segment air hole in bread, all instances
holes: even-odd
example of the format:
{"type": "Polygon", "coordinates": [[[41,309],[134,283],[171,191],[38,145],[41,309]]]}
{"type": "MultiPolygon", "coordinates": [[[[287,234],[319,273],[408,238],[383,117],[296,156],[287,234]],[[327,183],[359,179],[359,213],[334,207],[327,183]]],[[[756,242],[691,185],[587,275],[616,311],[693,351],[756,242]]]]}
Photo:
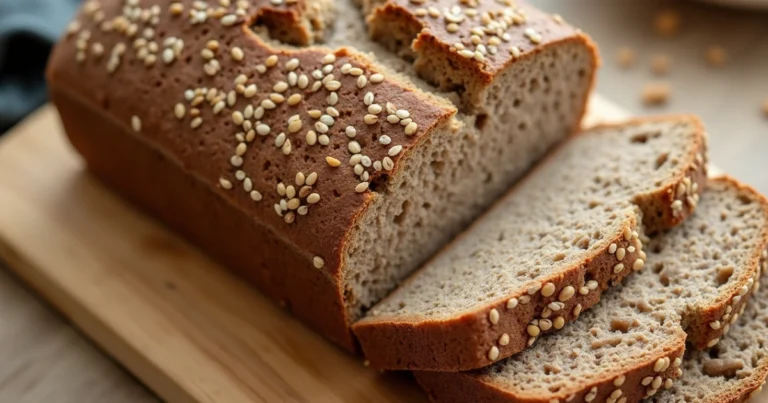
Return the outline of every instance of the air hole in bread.
{"type": "Polygon", "coordinates": [[[401,205],[401,209],[400,213],[396,215],[393,219],[393,221],[400,226],[405,219],[407,215],[407,213],[410,208],[410,202],[406,199],[401,205]]]}
{"type": "Polygon", "coordinates": [[[655,164],[655,169],[660,169],[667,161],[669,157],[669,153],[661,153],[657,158],[655,164]]]}
{"type": "Polygon", "coordinates": [[[478,114],[476,118],[475,123],[475,127],[479,130],[483,130],[486,125],[488,121],[488,115],[486,114],[478,114]]]}

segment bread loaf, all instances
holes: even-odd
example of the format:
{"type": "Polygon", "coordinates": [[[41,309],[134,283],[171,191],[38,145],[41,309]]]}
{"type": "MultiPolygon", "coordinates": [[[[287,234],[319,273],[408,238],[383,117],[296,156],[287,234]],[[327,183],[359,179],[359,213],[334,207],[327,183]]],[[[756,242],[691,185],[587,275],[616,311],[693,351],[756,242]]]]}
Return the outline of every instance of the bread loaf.
{"type": "Polygon", "coordinates": [[[643,234],[671,227],[683,221],[695,207],[706,180],[706,141],[702,126],[695,117],[680,116],[632,121],[623,124],[599,127],[573,139],[561,147],[449,246],[414,274],[353,327],[367,358],[376,368],[440,371],[457,371],[483,367],[520,351],[536,342],[539,335],[558,330],[598,301],[603,290],[644,265],[643,234]]]}
{"type": "MultiPolygon", "coordinates": [[[[531,348],[513,357],[477,371],[458,373],[419,372],[416,377],[435,402],[636,402],[652,396],[658,402],[719,402],[715,397],[736,401],[757,388],[765,376],[764,345],[750,345],[749,341],[765,339],[765,333],[755,332],[749,337],[745,328],[725,337],[733,341],[717,344],[737,321],[748,300],[759,287],[761,268],[765,266],[768,247],[768,201],[752,189],[729,178],[719,178],[709,183],[694,214],[680,226],[653,238],[646,246],[647,259],[644,271],[628,277],[624,288],[606,293],[600,303],[558,333],[543,338],[531,348]],[[685,359],[686,339],[693,342],[693,347],[714,348],[715,353],[689,353],[685,359]],[[679,386],[674,386],[681,374],[684,380],[679,386]]],[[[745,326],[753,329],[766,328],[765,318],[761,322],[745,326]]],[[[765,306],[765,301],[759,301],[755,306],[765,306]]]]}
{"type": "Polygon", "coordinates": [[[256,285],[312,327],[347,349],[356,349],[349,325],[496,199],[553,146],[578,128],[598,61],[590,39],[558,18],[512,2],[382,1],[363,5],[371,26],[363,27],[364,16],[350,3],[321,0],[204,0],[88,0],[51,57],[48,73],[51,94],[72,144],[83,156],[91,172],[109,186],[197,244],[256,285]],[[379,45],[360,33],[370,30],[379,45]],[[328,39],[335,49],[315,45],[328,39]],[[345,26],[332,26],[340,13],[345,26]]]}

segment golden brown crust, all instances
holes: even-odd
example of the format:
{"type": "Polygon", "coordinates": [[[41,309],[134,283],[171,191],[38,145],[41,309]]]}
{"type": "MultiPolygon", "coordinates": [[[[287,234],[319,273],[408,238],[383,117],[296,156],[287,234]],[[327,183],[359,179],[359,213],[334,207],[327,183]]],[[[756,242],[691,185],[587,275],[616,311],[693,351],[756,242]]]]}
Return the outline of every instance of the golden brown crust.
{"type": "MultiPolygon", "coordinates": [[[[530,303],[518,304],[511,310],[506,308],[509,299],[519,299],[527,294],[509,294],[491,303],[483,304],[450,319],[413,321],[377,320],[375,316],[370,316],[354,324],[353,330],[372,366],[377,368],[456,372],[480,368],[512,355],[526,348],[533,337],[527,331],[532,321],[542,319],[542,314],[552,302],[558,302],[561,291],[569,286],[578,291],[591,279],[600,285],[583,295],[578,292],[564,303],[561,309],[544,319],[554,320],[561,315],[566,323],[576,318],[573,310],[580,305],[579,311],[587,309],[598,302],[602,293],[611,284],[619,284],[632,270],[626,269],[614,274],[614,268],[619,261],[610,251],[610,243],[606,242],[605,247],[585,258],[583,262],[564,273],[541,279],[541,287],[550,282],[556,291],[550,296],[544,297],[539,289],[529,295],[530,303]],[[497,323],[489,323],[488,314],[494,309],[501,314],[497,323]],[[507,345],[500,345],[499,340],[504,333],[510,337],[507,345]]],[[[706,154],[705,133],[697,118],[686,116],[665,117],[631,120],[628,125],[646,121],[686,119],[695,122],[696,136],[686,153],[689,163],[683,164],[676,175],[660,185],[656,190],[635,199],[644,216],[661,217],[667,221],[645,221],[652,225],[651,229],[668,228],[690,215],[695,205],[682,209],[675,215],[666,212],[671,211],[669,194],[686,176],[701,184],[690,194],[698,196],[703,190],[706,179],[706,164],[697,155],[706,154]]],[[[634,246],[637,251],[625,255],[621,261],[626,268],[632,267],[635,261],[644,261],[638,215],[627,218],[621,232],[615,235],[614,242],[618,246],[634,246]]],[[[514,189],[496,204],[504,203],[504,199],[514,193],[514,189]]],[[[534,170],[523,182],[536,175],[534,170]]],[[[548,332],[558,330],[553,325],[548,332]]],[[[546,159],[539,166],[549,163],[546,159]]]]}
{"type": "Polygon", "coordinates": [[[562,17],[544,13],[523,2],[501,1],[477,1],[473,0],[460,2],[419,0],[369,0],[369,22],[372,37],[399,53],[415,59],[414,68],[424,78],[443,91],[457,91],[462,97],[462,108],[471,111],[483,107],[483,101],[490,86],[510,65],[520,60],[535,57],[544,47],[572,43],[579,44],[592,52],[594,64],[586,74],[594,75],[599,64],[597,48],[588,36],[563,21],[562,17]],[[450,76],[433,68],[436,64],[450,66],[450,76]]]}

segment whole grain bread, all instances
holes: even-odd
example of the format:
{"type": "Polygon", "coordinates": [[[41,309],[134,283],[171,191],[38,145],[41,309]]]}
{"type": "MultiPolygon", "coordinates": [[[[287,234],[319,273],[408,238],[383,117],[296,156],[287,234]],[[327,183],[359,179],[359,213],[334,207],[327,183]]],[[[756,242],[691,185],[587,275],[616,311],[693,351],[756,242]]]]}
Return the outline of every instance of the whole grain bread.
{"type": "Polygon", "coordinates": [[[353,328],[371,365],[378,368],[438,371],[456,371],[480,368],[518,352],[534,343],[540,335],[557,330],[599,301],[601,292],[644,265],[643,235],[671,227],[683,221],[695,207],[706,179],[706,138],[699,120],[688,115],[631,121],[623,124],[598,127],[566,143],[465,232],[379,304],[353,328]]]}
{"type": "MultiPolygon", "coordinates": [[[[753,332],[768,325],[765,320],[731,332],[725,341],[718,343],[736,322],[748,299],[759,287],[761,267],[765,267],[768,244],[768,201],[754,190],[726,177],[710,181],[694,214],[680,226],[655,237],[648,243],[646,267],[643,272],[630,276],[621,290],[610,290],[598,305],[559,332],[543,338],[534,346],[518,355],[480,370],[461,373],[418,372],[417,379],[436,402],[636,402],[651,396],[659,402],[703,402],[715,397],[743,396],[758,387],[765,375],[765,333],[753,332]],[[693,352],[696,347],[714,347],[714,352],[693,352]],[[694,343],[685,359],[686,338],[694,343]],[[684,380],[677,386],[675,380],[682,375],[684,380]]],[[[753,304],[764,314],[765,299],[753,304]]]]}
{"type": "MultiPolygon", "coordinates": [[[[88,0],[52,55],[48,71],[52,100],[57,106],[69,138],[97,177],[234,269],[311,326],[348,350],[357,348],[348,326],[478,215],[550,149],[578,127],[598,62],[595,49],[590,39],[558,18],[518,5],[502,2],[460,3],[439,0],[427,8],[417,2],[398,2],[398,18],[421,24],[421,31],[391,31],[435,64],[425,67],[425,58],[404,59],[366,38],[363,17],[350,2],[322,0],[272,1],[213,0],[88,0]],[[334,27],[334,19],[340,14],[345,25],[334,27]],[[316,45],[329,38],[334,49],[316,45]],[[437,67],[446,74],[431,75],[437,67]]],[[[365,11],[370,16],[395,3],[384,2],[365,11]]]]}

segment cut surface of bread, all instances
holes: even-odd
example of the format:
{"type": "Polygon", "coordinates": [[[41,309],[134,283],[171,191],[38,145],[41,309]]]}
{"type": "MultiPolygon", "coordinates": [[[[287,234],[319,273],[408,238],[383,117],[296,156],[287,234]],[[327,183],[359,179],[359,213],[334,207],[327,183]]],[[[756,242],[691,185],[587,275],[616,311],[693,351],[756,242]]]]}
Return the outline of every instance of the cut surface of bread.
{"type": "MultiPolygon", "coordinates": [[[[675,387],[675,380],[694,365],[689,359],[683,360],[687,337],[693,340],[709,340],[706,345],[740,358],[752,355],[763,361],[761,341],[765,334],[744,337],[744,329],[727,335],[732,341],[717,343],[730,330],[751,294],[759,288],[760,269],[765,263],[765,252],[768,247],[768,201],[752,189],[725,177],[710,181],[694,214],[680,226],[654,237],[646,246],[647,259],[644,271],[627,278],[625,287],[604,294],[602,301],[560,332],[543,338],[531,348],[515,356],[480,370],[461,373],[440,373],[418,372],[416,377],[435,402],[473,401],[478,402],[604,402],[636,402],[651,396],[665,396],[661,392],[667,388],[678,396],[690,396],[694,393],[712,394],[712,390],[704,389],[693,392],[700,385],[692,385],[693,379],[675,387]],[[746,345],[756,339],[759,343],[751,348],[746,345]]],[[[688,398],[659,401],[700,402],[688,398]]],[[[718,382],[712,379],[706,387],[717,389],[718,382]]],[[[688,353],[695,357],[709,357],[707,353],[688,353]]],[[[718,362],[707,361],[710,373],[718,362]]]]}
{"type": "Polygon", "coordinates": [[[692,117],[680,116],[633,121],[619,125],[599,127],[573,139],[564,145],[467,230],[384,300],[373,308],[369,316],[354,325],[354,330],[370,363],[377,368],[452,371],[479,368],[520,351],[533,343],[540,334],[556,330],[598,301],[601,292],[644,264],[641,238],[645,230],[651,232],[677,225],[694,209],[706,178],[705,135],[699,121],[692,117]]]}
{"type": "MultiPolygon", "coordinates": [[[[732,325],[728,334],[709,351],[693,350],[686,351],[682,365],[683,374],[669,390],[662,391],[649,400],[655,403],[733,403],[746,401],[762,391],[768,372],[768,289],[763,283],[762,287],[758,287],[746,305],[740,309],[738,320],[732,325]]],[[[763,281],[768,270],[768,252],[763,255],[761,274],[763,281]]]]}
{"type": "Polygon", "coordinates": [[[554,146],[578,128],[598,63],[596,50],[587,36],[560,20],[518,5],[490,2],[481,6],[439,0],[433,5],[451,15],[429,16],[419,4],[401,3],[398,15],[422,21],[426,30],[450,20],[458,29],[427,35],[436,63],[449,63],[457,77],[483,77],[483,83],[448,85],[370,39],[362,16],[349,1],[303,0],[288,2],[252,1],[88,0],[51,57],[48,72],[52,98],[58,108],[70,140],[100,179],[173,227],[261,288],[265,293],[326,336],[352,351],[357,347],[348,326],[484,210],[554,146]],[[122,173],[137,170],[133,163],[150,154],[163,161],[152,164],[165,168],[142,186],[126,185],[122,173]],[[206,200],[205,217],[185,217],[190,197],[206,200]],[[132,158],[104,158],[123,151],[117,144],[138,142],[132,158]],[[489,24],[479,43],[465,34],[482,24],[489,24]],[[193,179],[170,186],[160,186],[183,174],[193,179]],[[239,223],[236,231],[219,222],[239,223]],[[316,45],[327,38],[329,47],[316,45]]]}

